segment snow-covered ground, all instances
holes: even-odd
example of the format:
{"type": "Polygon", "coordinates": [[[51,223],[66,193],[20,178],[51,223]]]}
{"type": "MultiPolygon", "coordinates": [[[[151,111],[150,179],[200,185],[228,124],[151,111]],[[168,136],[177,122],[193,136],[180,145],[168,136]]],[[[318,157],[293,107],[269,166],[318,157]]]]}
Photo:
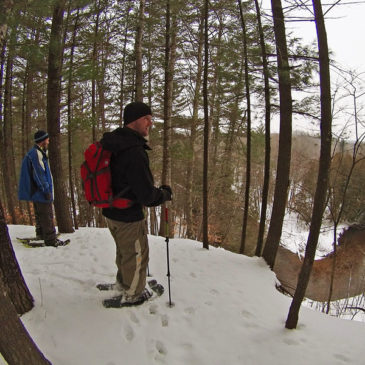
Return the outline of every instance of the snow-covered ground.
{"type": "MultiPolygon", "coordinates": [[[[307,240],[308,236],[309,228],[304,225],[295,213],[287,214],[286,215],[284,220],[281,238],[281,244],[288,249],[297,253],[300,257],[304,257],[307,240]]],[[[318,242],[316,255],[316,259],[318,259],[333,251],[333,243],[334,239],[333,226],[329,223],[323,222],[322,224],[321,233],[318,242]]],[[[345,227],[345,225],[338,226],[336,238],[340,234],[345,227]]]]}
{"type": "Polygon", "coordinates": [[[35,299],[35,308],[21,318],[36,343],[53,365],[144,365],[157,364],[180,365],[254,365],[302,364],[306,365],[365,364],[365,323],[338,319],[303,307],[300,312],[299,323],[297,330],[288,330],[284,327],[291,300],[276,291],[274,274],[261,258],[250,258],[216,248],[205,250],[199,242],[180,239],[170,239],[171,298],[174,306],[168,306],[168,298],[166,244],[163,237],[150,236],[150,272],[165,288],[165,294],[139,307],[118,309],[105,309],[101,303],[103,299],[112,296],[114,292],[101,292],[95,287],[96,283],[113,281],[115,273],[114,255],[115,251],[113,239],[107,229],[82,228],[73,234],[61,236],[72,240],[69,246],[57,248],[26,248],[16,241],[16,237],[33,235],[35,228],[28,226],[9,226],[9,231],[17,257],[27,284],[35,299]]]}

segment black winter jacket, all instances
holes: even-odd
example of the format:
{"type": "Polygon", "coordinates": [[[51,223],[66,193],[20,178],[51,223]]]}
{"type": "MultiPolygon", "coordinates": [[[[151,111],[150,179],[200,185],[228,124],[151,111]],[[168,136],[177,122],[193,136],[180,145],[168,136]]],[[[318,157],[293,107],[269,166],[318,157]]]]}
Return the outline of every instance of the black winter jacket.
{"type": "Polygon", "coordinates": [[[110,132],[104,133],[101,143],[103,148],[112,152],[110,167],[112,176],[112,187],[114,196],[119,193],[129,186],[131,188],[121,197],[130,199],[135,203],[129,208],[124,209],[112,208],[103,208],[102,212],[105,217],[119,221],[132,222],[144,219],[143,206],[147,207],[161,205],[164,201],[164,196],[162,190],[155,187],[153,177],[149,165],[149,159],[146,150],[150,150],[146,140],[140,134],[128,127],[122,127],[110,132]]]}

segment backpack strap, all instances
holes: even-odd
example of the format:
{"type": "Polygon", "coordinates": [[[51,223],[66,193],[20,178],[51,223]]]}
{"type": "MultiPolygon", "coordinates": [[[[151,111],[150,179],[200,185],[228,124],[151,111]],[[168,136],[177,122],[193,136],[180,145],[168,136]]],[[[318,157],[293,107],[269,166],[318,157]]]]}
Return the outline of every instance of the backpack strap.
{"type": "Polygon", "coordinates": [[[124,189],[114,196],[115,200],[116,198],[120,198],[126,193],[130,190],[131,190],[131,187],[130,186],[126,186],[124,189]]]}
{"type": "Polygon", "coordinates": [[[126,186],[124,189],[114,196],[113,197],[112,206],[118,208],[127,208],[131,207],[134,203],[135,202],[131,200],[126,198],[122,198],[122,196],[126,193],[131,190],[131,187],[130,186],[126,186]]]}

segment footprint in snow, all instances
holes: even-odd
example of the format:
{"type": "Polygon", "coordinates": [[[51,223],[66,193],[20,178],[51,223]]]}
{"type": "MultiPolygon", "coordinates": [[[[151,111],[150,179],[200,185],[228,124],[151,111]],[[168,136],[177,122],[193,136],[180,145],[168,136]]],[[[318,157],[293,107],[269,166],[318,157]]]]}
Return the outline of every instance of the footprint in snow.
{"type": "Polygon", "coordinates": [[[253,314],[250,312],[246,310],[242,310],[241,312],[242,316],[248,319],[249,318],[253,318],[253,314]]]}
{"type": "Polygon", "coordinates": [[[139,320],[134,312],[130,312],[130,318],[133,323],[138,324],[140,323],[139,320]]]}
{"type": "Polygon", "coordinates": [[[132,327],[128,325],[125,325],[124,328],[124,332],[126,340],[130,342],[131,341],[134,339],[134,332],[132,327]]]}
{"type": "Polygon", "coordinates": [[[156,304],[151,304],[149,308],[149,313],[155,315],[153,314],[157,314],[158,308],[156,304]]]}
{"type": "Polygon", "coordinates": [[[165,363],[166,358],[165,357],[167,354],[167,349],[165,345],[161,341],[152,339],[149,339],[147,343],[148,351],[149,356],[157,363],[165,363]]]}
{"type": "Polygon", "coordinates": [[[167,353],[167,350],[164,344],[160,341],[156,341],[156,348],[159,354],[164,355],[168,354],[167,353]]]}
{"type": "Polygon", "coordinates": [[[167,327],[168,325],[169,320],[167,315],[162,315],[161,317],[161,321],[162,327],[167,327]]]}
{"type": "Polygon", "coordinates": [[[187,314],[191,315],[195,313],[195,308],[193,307],[188,307],[184,309],[184,312],[187,314]]]}

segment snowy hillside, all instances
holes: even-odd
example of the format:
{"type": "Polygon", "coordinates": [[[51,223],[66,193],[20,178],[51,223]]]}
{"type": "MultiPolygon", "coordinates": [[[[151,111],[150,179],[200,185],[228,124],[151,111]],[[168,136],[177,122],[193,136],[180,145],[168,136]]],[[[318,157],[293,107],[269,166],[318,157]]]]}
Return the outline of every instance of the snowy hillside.
{"type": "Polygon", "coordinates": [[[37,344],[53,365],[148,365],[157,364],[180,365],[208,365],[325,364],[365,364],[365,323],[342,320],[303,308],[300,313],[298,330],[286,330],[284,326],[291,300],[275,290],[275,274],[270,271],[263,259],[247,257],[212,247],[209,251],[203,249],[201,243],[188,240],[170,239],[171,294],[174,307],[168,307],[166,255],[166,244],[163,238],[150,236],[150,272],[165,288],[165,294],[139,307],[118,309],[105,309],[101,303],[103,299],[112,296],[116,292],[101,292],[95,287],[96,283],[113,281],[115,272],[114,255],[114,243],[107,229],[80,228],[76,233],[62,236],[72,238],[69,246],[57,248],[26,248],[16,241],[16,237],[33,235],[34,229],[28,226],[9,226],[9,231],[24,277],[35,299],[35,308],[21,318],[37,344]]]}

